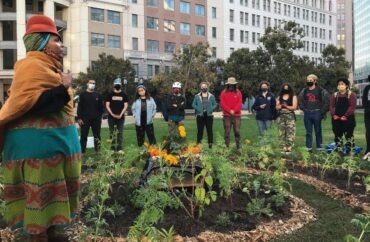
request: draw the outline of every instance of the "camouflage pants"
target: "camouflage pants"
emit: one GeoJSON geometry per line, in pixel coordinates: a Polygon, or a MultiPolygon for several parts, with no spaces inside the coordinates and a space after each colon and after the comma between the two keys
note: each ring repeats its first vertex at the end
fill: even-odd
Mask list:
{"type": "Polygon", "coordinates": [[[290,113],[280,113],[278,120],[277,120],[279,128],[279,139],[284,147],[291,147],[294,145],[296,126],[295,116],[293,113],[289,112],[290,113]]]}
{"type": "Polygon", "coordinates": [[[179,135],[178,126],[184,125],[184,122],[183,121],[177,122],[175,122],[171,120],[169,120],[168,123],[169,135],[172,137],[177,137],[179,135]]]}

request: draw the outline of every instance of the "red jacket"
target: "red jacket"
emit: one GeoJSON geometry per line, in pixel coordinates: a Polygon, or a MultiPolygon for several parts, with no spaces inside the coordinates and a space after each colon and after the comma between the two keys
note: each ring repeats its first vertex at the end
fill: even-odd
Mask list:
{"type": "Polygon", "coordinates": [[[224,117],[225,116],[231,116],[230,111],[233,110],[234,110],[234,116],[241,116],[242,100],[242,95],[240,91],[231,91],[223,90],[221,93],[220,98],[220,102],[224,117]]]}

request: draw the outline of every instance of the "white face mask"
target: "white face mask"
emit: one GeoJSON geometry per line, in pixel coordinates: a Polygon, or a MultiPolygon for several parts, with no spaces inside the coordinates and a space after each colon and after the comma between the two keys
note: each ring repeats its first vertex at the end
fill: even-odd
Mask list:
{"type": "Polygon", "coordinates": [[[88,84],[88,89],[93,90],[95,89],[95,84],[88,84]]]}

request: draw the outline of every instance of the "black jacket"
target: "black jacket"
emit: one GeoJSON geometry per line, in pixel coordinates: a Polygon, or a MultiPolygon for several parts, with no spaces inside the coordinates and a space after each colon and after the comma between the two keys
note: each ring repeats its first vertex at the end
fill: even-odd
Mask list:
{"type": "Polygon", "coordinates": [[[169,95],[167,99],[167,109],[168,115],[172,115],[185,116],[185,112],[186,102],[185,98],[181,95],[177,96],[172,94],[173,95],[169,95]],[[172,106],[176,103],[177,107],[172,106]]]}
{"type": "Polygon", "coordinates": [[[255,101],[252,107],[252,109],[256,111],[257,112],[256,117],[257,120],[265,121],[269,120],[273,120],[276,119],[276,99],[273,93],[269,92],[268,92],[265,98],[262,94],[258,94],[255,98],[255,101]],[[259,106],[265,104],[267,106],[263,109],[259,108],[261,107],[259,106]]]}

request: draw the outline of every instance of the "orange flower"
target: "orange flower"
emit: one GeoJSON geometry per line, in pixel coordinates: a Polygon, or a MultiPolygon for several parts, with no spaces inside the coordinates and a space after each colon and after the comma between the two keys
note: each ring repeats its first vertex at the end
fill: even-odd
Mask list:
{"type": "Polygon", "coordinates": [[[144,144],[144,147],[148,148],[149,146],[150,145],[146,142],[144,142],[143,146],[144,144]]]}
{"type": "Polygon", "coordinates": [[[199,146],[198,148],[197,146],[193,148],[193,153],[195,154],[199,154],[201,150],[199,146]]]}

